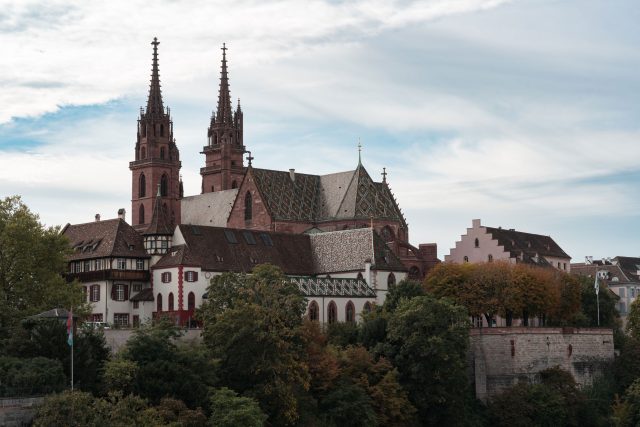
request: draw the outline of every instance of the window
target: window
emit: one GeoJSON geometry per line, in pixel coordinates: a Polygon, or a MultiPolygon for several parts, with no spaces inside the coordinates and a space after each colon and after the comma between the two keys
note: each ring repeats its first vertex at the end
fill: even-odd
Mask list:
{"type": "Polygon", "coordinates": [[[237,244],[238,242],[235,234],[233,231],[226,229],[225,228],[224,233],[225,237],[228,243],[237,244]]]}
{"type": "Polygon", "coordinates": [[[355,322],[355,309],[354,304],[350,301],[348,301],[347,305],[346,303],[345,314],[346,322],[355,322]]]}
{"type": "Polygon", "coordinates": [[[96,302],[100,301],[100,285],[96,284],[95,285],[91,285],[90,288],[89,297],[91,302],[96,302]]]}
{"type": "Polygon", "coordinates": [[[395,286],[396,282],[396,280],[395,275],[391,272],[388,277],[387,282],[388,289],[390,289],[395,286]]]}
{"type": "Polygon", "coordinates": [[[158,293],[156,301],[157,305],[157,312],[162,312],[163,309],[162,294],[158,293]]]}
{"type": "Polygon", "coordinates": [[[160,149],[160,159],[162,159],[162,161],[165,157],[165,149],[166,148],[162,147],[160,149]]]}
{"type": "Polygon", "coordinates": [[[337,321],[337,309],[336,305],[334,301],[331,301],[328,306],[328,323],[333,323],[337,321]]]}
{"type": "Polygon", "coordinates": [[[563,270],[566,270],[566,263],[563,263],[563,270]]]}
{"type": "Polygon", "coordinates": [[[136,262],[136,269],[139,270],[143,270],[144,268],[144,260],[142,259],[137,259],[136,262]]]}
{"type": "Polygon", "coordinates": [[[188,310],[191,311],[195,309],[195,295],[193,292],[189,292],[188,297],[188,310]]]}
{"type": "Polygon", "coordinates": [[[160,136],[164,136],[164,128],[163,124],[160,124],[160,136]]]}
{"type": "Polygon", "coordinates": [[[256,241],[254,235],[249,231],[243,231],[242,233],[247,244],[252,245],[256,245],[256,241]]]}
{"type": "Polygon", "coordinates": [[[101,313],[96,313],[91,315],[91,321],[94,322],[103,322],[103,314],[101,313]]]}
{"type": "Polygon", "coordinates": [[[469,261],[469,260],[468,256],[464,256],[463,261],[464,259],[464,263],[468,263],[469,261]]]}
{"type": "Polygon", "coordinates": [[[165,272],[161,274],[161,280],[163,283],[167,283],[171,282],[171,272],[165,272]]]}
{"type": "Polygon", "coordinates": [[[619,295],[621,298],[625,298],[626,294],[625,293],[625,289],[626,288],[622,287],[620,288],[619,289],[619,295]]]}
{"type": "Polygon", "coordinates": [[[273,242],[270,235],[269,235],[265,233],[260,233],[260,237],[262,241],[265,246],[273,246],[273,242]]]}
{"type": "Polygon", "coordinates": [[[117,269],[121,270],[125,270],[127,266],[126,259],[119,258],[118,260],[117,258],[117,269]]]}
{"type": "Polygon", "coordinates": [[[561,263],[559,262],[557,262],[557,268],[560,269],[561,269],[561,263]]]}
{"type": "Polygon", "coordinates": [[[390,242],[394,240],[395,239],[393,230],[387,225],[383,227],[381,231],[382,237],[385,242],[390,242]]]}
{"type": "Polygon", "coordinates": [[[134,328],[138,328],[140,325],[140,320],[139,315],[133,315],[133,326],[134,328]]]}
{"type": "Polygon", "coordinates": [[[140,283],[134,283],[132,286],[132,290],[135,292],[140,292],[142,289],[142,284],[140,283]]]}
{"type": "Polygon", "coordinates": [[[114,322],[113,320],[114,325],[115,325],[123,327],[127,327],[129,324],[129,314],[125,313],[115,313],[114,316],[114,322]]]}
{"type": "Polygon", "coordinates": [[[163,174],[160,181],[160,195],[165,198],[168,194],[168,179],[166,174],[163,174]]]}
{"type": "Polygon", "coordinates": [[[185,280],[188,282],[194,282],[198,280],[198,273],[194,271],[189,271],[185,272],[185,280]]]}
{"type": "Polygon", "coordinates": [[[119,301],[123,301],[128,300],[128,290],[129,286],[124,284],[114,284],[112,288],[112,300],[119,301]]]}
{"type": "Polygon", "coordinates": [[[144,159],[146,158],[146,148],[144,147],[142,147],[141,152],[141,158],[144,159]]]}
{"type": "Polygon", "coordinates": [[[168,311],[174,311],[174,297],[173,293],[169,293],[168,300],[168,311]]]}
{"type": "MultiPolygon", "coordinates": [[[[234,180],[232,183],[231,187],[232,189],[236,189],[237,187],[237,182],[234,180]]],[[[233,161],[232,163],[234,163],[233,161]]],[[[234,166],[233,164],[232,166],[234,166]]]]}
{"type": "Polygon", "coordinates": [[[248,221],[252,219],[252,199],[251,192],[247,191],[244,202],[245,204],[245,208],[244,217],[246,221],[248,221]]]}
{"type": "Polygon", "coordinates": [[[316,301],[312,301],[309,303],[308,310],[308,316],[309,320],[314,321],[318,321],[319,319],[319,310],[318,305],[316,301]]]}
{"type": "Polygon", "coordinates": [[[139,309],[139,301],[135,300],[137,301],[133,301],[133,309],[139,309]]]}
{"type": "Polygon", "coordinates": [[[144,206],[142,203],[139,208],[139,224],[144,224],[145,222],[145,211],[144,206]]]}
{"type": "Polygon", "coordinates": [[[631,298],[635,298],[635,290],[634,288],[630,288],[630,296],[631,298]]]}
{"type": "Polygon", "coordinates": [[[94,261],[94,269],[95,271],[103,269],[102,268],[102,260],[98,260],[100,259],[94,261]]]}
{"type": "Polygon", "coordinates": [[[88,301],[89,293],[88,288],[84,286],[82,287],[83,297],[83,301],[86,302],[88,301]]]}
{"type": "Polygon", "coordinates": [[[493,262],[493,255],[491,254],[489,254],[487,260],[489,263],[493,262]]]}
{"type": "Polygon", "coordinates": [[[139,178],[139,198],[145,197],[146,195],[146,178],[144,174],[145,173],[142,173],[139,178]]]}
{"type": "Polygon", "coordinates": [[[86,272],[90,271],[90,264],[91,264],[89,260],[87,260],[83,262],[83,271],[86,272]]]}
{"type": "Polygon", "coordinates": [[[75,262],[71,264],[72,266],[72,272],[76,273],[80,273],[82,268],[82,264],[79,262],[75,262]]]}
{"type": "Polygon", "coordinates": [[[363,308],[363,312],[366,313],[370,313],[372,309],[372,306],[370,302],[366,302],[363,308]]]}
{"type": "Polygon", "coordinates": [[[409,277],[412,279],[419,279],[420,277],[420,269],[416,266],[411,266],[409,270],[409,277]]]}
{"type": "Polygon", "coordinates": [[[478,248],[479,248],[479,239],[477,238],[475,238],[475,247],[478,248]]]}

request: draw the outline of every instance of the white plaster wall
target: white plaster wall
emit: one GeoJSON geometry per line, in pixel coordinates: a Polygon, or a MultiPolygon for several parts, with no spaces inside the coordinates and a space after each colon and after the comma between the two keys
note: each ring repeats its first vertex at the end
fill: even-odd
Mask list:
{"type": "Polygon", "coordinates": [[[319,319],[320,323],[327,323],[328,315],[328,307],[331,301],[335,302],[337,309],[337,319],[340,323],[346,321],[346,307],[348,302],[351,301],[354,305],[356,316],[356,320],[357,322],[361,321],[361,316],[366,302],[369,302],[372,306],[377,303],[374,298],[350,297],[307,297],[307,309],[304,315],[308,315],[309,306],[313,300],[318,304],[319,312],[319,319]]]}

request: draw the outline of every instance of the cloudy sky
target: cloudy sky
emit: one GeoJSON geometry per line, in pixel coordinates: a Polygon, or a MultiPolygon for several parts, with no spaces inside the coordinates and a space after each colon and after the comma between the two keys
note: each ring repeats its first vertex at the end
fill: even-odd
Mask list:
{"type": "Polygon", "coordinates": [[[131,181],[128,162],[133,159],[138,108],[146,103],[153,37],[160,39],[160,70],[165,104],[171,107],[187,196],[198,193],[208,118],[216,105],[221,43],[227,42],[232,96],[242,100],[245,122],[245,144],[252,151],[257,167],[321,174],[353,169],[357,163],[359,137],[363,145],[363,163],[375,180],[386,166],[391,186],[409,223],[411,243],[437,242],[442,257],[476,217],[488,225],[550,235],[578,262],[586,255],[598,257],[621,255],[640,256],[640,25],[640,3],[636,0],[353,0],[214,1],[204,0],[130,0],[109,2],[0,0],[0,197],[17,194],[50,225],[91,221],[96,212],[110,219],[121,206],[130,211],[131,181]]]}

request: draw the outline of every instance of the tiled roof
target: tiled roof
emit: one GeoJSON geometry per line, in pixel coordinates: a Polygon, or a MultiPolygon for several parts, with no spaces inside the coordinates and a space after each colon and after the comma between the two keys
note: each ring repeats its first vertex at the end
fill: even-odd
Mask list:
{"type": "Polygon", "coordinates": [[[369,228],[363,228],[313,234],[309,234],[315,274],[322,274],[363,270],[366,261],[371,261],[374,268],[381,270],[405,271],[406,269],[397,257],[388,247],[376,232],[369,228]]]}
{"type": "Polygon", "coordinates": [[[66,259],[71,260],[78,260],[105,257],[126,257],[147,258],[148,256],[144,249],[142,236],[132,227],[120,218],[66,226],[63,231],[63,235],[68,238],[73,251],[66,259]]]}
{"type": "Polygon", "coordinates": [[[613,259],[618,262],[618,264],[628,278],[633,281],[640,282],[640,277],[638,273],[640,270],[640,257],[632,257],[618,256],[613,259]]]}
{"type": "Polygon", "coordinates": [[[175,246],[155,264],[154,268],[163,268],[181,265],[189,265],[200,266],[203,270],[216,271],[250,272],[258,264],[269,263],[280,267],[286,275],[308,275],[313,269],[309,236],[302,234],[274,233],[259,231],[227,229],[218,227],[180,225],[177,231],[183,236],[184,244],[175,246]]]}
{"type": "MultiPolygon", "coordinates": [[[[510,252],[512,257],[521,258],[526,262],[534,262],[536,255],[543,257],[553,257],[570,259],[570,257],[551,237],[537,234],[522,232],[509,229],[485,227],[487,232],[491,234],[494,239],[498,240],[499,245],[503,246],[506,251],[510,252]]],[[[540,258],[537,263],[540,263],[540,258]]]]}
{"type": "Polygon", "coordinates": [[[200,195],[185,197],[181,200],[181,219],[183,224],[192,224],[212,226],[225,227],[234,202],[238,193],[238,189],[231,189],[206,193],[200,195]]]}
{"type": "Polygon", "coordinates": [[[146,230],[141,234],[146,235],[173,235],[173,228],[170,223],[166,210],[162,204],[162,200],[159,193],[155,200],[152,218],[149,225],[146,230]]]}
{"type": "Polygon", "coordinates": [[[277,220],[306,221],[319,222],[338,219],[360,219],[367,220],[371,218],[396,220],[406,225],[404,218],[386,183],[377,183],[372,180],[363,166],[359,165],[355,170],[321,176],[304,174],[295,172],[293,180],[290,172],[261,169],[252,169],[256,184],[265,203],[272,217],[277,220]]]}
{"type": "Polygon", "coordinates": [[[617,278],[617,282],[628,283],[630,281],[625,272],[621,269],[619,265],[609,264],[595,264],[575,263],[571,263],[571,273],[591,277],[595,277],[596,272],[601,271],[605,271],[608,273],[606,279],[602,279],[607,283],[614,283],[613,277],[617,278]]]}
{"type": "Polygon", "coordinates": [[[154,301],[153,289],[151,288],[146,288],[139,292],[135,295],[130,298],[130,301],[154,301]]]}

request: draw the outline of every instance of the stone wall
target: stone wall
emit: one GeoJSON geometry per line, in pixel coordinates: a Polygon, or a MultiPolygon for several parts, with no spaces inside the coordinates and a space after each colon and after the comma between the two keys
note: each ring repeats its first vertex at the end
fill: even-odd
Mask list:
{"type": "Polygon", "coordinates": [[[17,427],[26,425],[30,425],[35,414],[35,407],[43,402],[43,397],[30,397],[26,398],[0,398],[0,426],[12,427],[16,426],[17,427]]]}
{"type": "Polygon", "coordinates": [[[583,329],[571,328],[513,328],[491,328],[471,329],[470,334],[470,342],[469,365],[471,377],[475,387],[476,397],[484,401],[519,382],[537,382],[539,372],[550,367],[558,366],[572,374],[579,385],[591,385],[595,376],[599,375],[614,358],[613,330],[604,328],[583,329]]]}

